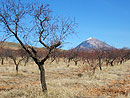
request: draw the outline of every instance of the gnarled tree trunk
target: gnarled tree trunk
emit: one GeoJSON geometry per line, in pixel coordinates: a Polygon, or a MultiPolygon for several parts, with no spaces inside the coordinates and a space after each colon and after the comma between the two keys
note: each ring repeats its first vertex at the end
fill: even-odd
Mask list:
{"type": "Polygon", "coordinates": [[[4,63],[4,58],[1,58],[1,65],[5,64],[4,63]]]}
{"type": "Polygon", "coordinates": [[[38,65],[40,72],[40,79],[42,87],[42,91],[45,92],[47,92],[47,87],[45,79],[45,70],[43,65],[38,65]]]}

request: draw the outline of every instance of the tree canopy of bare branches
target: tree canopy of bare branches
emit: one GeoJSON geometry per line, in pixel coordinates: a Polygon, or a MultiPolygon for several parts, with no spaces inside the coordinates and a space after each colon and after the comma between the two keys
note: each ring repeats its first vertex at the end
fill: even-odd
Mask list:
{"type": "Polygon", "coordinates": [[[3,36],[4,34],[4,40],[9,38],[12,37],[16,39],[19,42],[22,47],[29,55],[35,62],[38,66],[40,71],[40,76],[42,87],[43,92],[46,92],[47,90],[46,82],[45,79],[45,75],[44,62],[49,58],[52,51],[58,47],[60,47],[64,41],[67,36],[73,34],[71,33],[75,33],[74,31],[75,25],[76,27],[75,19],[73,19],[73,20],[67,17],[58,17],[60,16],[53,17],[51,8],[50,10],[48,4],[31,4],[24,2],[21,1],[23,0],[2,0],[0,6],[0,27],[2,31],[0,32],[3,36]],[[33,45],[37,45],[36,44],[40,45],[46,48],[48,51],[47,55],[41,59],[38,58],[37,54],[37,50],[32,47],[33,45]]]}

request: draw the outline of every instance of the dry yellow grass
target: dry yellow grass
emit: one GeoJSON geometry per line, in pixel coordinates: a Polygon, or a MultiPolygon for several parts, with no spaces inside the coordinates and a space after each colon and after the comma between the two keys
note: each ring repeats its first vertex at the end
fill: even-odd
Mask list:
{"type": "Polygon", "coordinates": [[[19,72],[17,75],[15,72],[15,65],[10,60],[9,64],[7,61],[4,65],[0,65],[0,98],[115,98],[130,98],[130,61],[127,62],[121,65],[117,65],[113,66],[114,67],[108,66],[109,67],[104,66],[102,71],[101,72],[98,68],[93,76],[92,74],[91,76],[91,71],[84,70],[84,67],[80,65],[81,66],[75,66],[71,61],[70,67],[66,67],[68,65],[61,60],[58,64],[54,62],[50,65],[49,63],[45,64],[46,74],[46,80],[48,88],[48,94],[46,95],[41,92],[41,88],[39,78],[39,71],[37,67],[33,62],[29,62],[26,67],[21,64],[19,67],[19,72]]]}

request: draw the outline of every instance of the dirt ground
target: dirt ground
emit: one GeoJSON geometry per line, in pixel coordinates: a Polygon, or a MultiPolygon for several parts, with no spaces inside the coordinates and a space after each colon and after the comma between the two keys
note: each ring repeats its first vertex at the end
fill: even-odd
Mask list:
{"type": "Polygon", "coordinates": [[[36,66],[33,62],[29,62],[26,67],[25,65],[24,67],[22,63],[19,67],[19,73],[16,73],[15,69],[15,65],[11,62],[5,62],[4,65],[0,65],[0,98],[130,98],[130,61],[128,61],[121,65],[116,65],[112,67],[110,66],[104,66],[102,72],[98,69],[96,69],[96,71],[94,75],[92,75],[92,71],[88,70],[86,70],[86,65],[82,65],[80,62],[76,67],[71,61],[70,67],[67,67],[67,64],[61,61],[58,64],[54,62],[50,64],[49,63],[45,64],[46,74],[46,80],[48,88],[48,94],[43,94],[41,91],[41,87],[39,77],[39,71],[37,65],[36,66]]]}

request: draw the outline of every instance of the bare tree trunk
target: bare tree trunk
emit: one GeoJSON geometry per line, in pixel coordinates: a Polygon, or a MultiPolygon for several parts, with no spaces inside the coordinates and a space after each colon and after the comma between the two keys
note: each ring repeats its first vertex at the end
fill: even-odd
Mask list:
{"type": "Polygon", "coordinates": [[[74,61],[75,63],[76,66],[78,61],[74,61]]]}
{"type": "Polygon", "coordinates": [[[68,62],[67,68],[68,66],[69,68],[70,64],[71,59],[69,57],[68,62]]]}
{"type": "Polygon", "coordinates": [[[113,65],[113,61],[110,62],[111,66],[115,66],[113,65]]]}
{"type": "Polygon", "coordinates": [[[110,62],[109,60],[106,60],[106,65],[107,67],[110,62]]]}
{"type": "Polygon", "coordinates": [[[1,58],[2,62],[1,60],[1,65],[5,64],[4,63],[4,58],[1,58]]]}
{"type": "Polygon", "coordinates": [[[18,70],[19,66],[18,68],[19,63],[16,62],[16,58],[12,56],[9,57],[15,62],[13,63],[17,66],[15,67],[17,74],[18,72],[18,70]]]}
{"type": "Polygon", "coordinates": [[[45,92],[47,92],[47,87],[45,79],[45,70],[43,66],[44,65],[38,65],[40,72],[40,79],[42,87],[42,91],[45,92]]]}
{"type": "Polygon", "coordinates": [[[16,64],[16,71],[18,74],[18,64],[16,64]]]}
{"type": "Polygon", "coordinates": [[[101,71],[102,69],[102,67],[101,58],[98,58],[98,62],[99,61],[98,65],[101,71]]]}
{"type": "Polygon", "coordinates": [[[29,61],[29,55],[25,60],[24,66],[26,66],[26,65],[29,61]]]}

